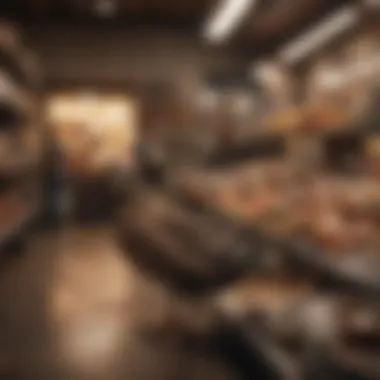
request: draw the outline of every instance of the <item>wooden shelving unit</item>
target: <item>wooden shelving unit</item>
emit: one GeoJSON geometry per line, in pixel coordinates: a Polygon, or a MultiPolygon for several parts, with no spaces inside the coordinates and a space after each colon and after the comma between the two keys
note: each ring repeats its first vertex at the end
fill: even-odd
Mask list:
{"type": "Polygon", "coordinates": [[[298,160],[299,154],[295,151],[302,145],[302,154],[316,154],[317,150],[323,159],[325,154],[327,144],[333,140],[340,141],[347,139],[353,139],[358,140],[361,144],[367,139],[377,135],[376,126],[375,120],[352,123],[353,124],[342,127],[319,132],[301,132],[283,133],[275,132],[263,133],[255,135],[241,143],[232,145],[227,148],[220,149],[208,156],[207,162],[212,165],[219,165],[238,164],[239,162],[253,160],[257,159],[290,157],[295,155],[298,160]]]}
{"type": "Polygon", "coordinates": [[[24,213],[21,217],[15,218],[14,222],[11,222],[8,228],[0,231],[0,253],[2,248],[15,239],[19,236],[23,234],[28,230],[35,219],[37,213],[35,208],[31,208],[24,213]]]}
{"type": "Polygon", "coordinates": [[[6,190],[2,193],[3,205],[3,222],[0,231],[0,256],[8,244],[20,238],[29,230],[39,213],[40,203],[36,189],[39,185],[39,171],[42,131],[39,120],[37,98],[39,78],[38,68],[32,52],[27,48],[16,30],[5,22],[0,22],[0,74],[3,78],[4,85],[1,90],[2,112],[9,111],[9,118],[1,120],[7,125],[0,125],[0,129],[3,129],[2,138],[5,146],[12,141],[14,145],[13,155],[6,149],[4,153],[12,162],[8,169],[6,164],[0,174],[3,181],[7,183],[6,190]],[[6,210],[9,206],[12,211],[6,210]]]}

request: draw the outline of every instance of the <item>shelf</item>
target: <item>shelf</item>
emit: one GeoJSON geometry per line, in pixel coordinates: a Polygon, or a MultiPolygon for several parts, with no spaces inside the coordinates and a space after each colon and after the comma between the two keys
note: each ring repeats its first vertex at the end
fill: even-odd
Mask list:
{"type": "Polygon", "coordinates": [[[286,141],[285,136],[278,134],[268,135],[256,136],[242,143],[226,148],[221,148],[211,154],[206,160],[209,165],[213,166],[224,165],[228,165],[241,162],[247,160],[261,158],[280,157],[284,156],[286,149],[286,141]]]}
{"type": "MultiPolygon", "coordinates": [[[[330,288],[339,289],[343,288],[352,294],[358,294],[371,297],[380,295],[380,279],[378,275],[378,260],[374,264],[354,265],[347,265],[349,256],[343,257],[342,261],[337,261],[332,260],[330,255],[324,249],[310,241],[301,238],[288,236],[280,236],[273,232],[268,230],[257,222],[251,223],[240,218],[236,218],[227,212],[222,208],[200,199],[195,194],[187,193],[183,189],[179,192],[181,195],[181,201],[189,207],[195,207],[202,210],[208,214],[228,221],[236,228],[246,232],[247,236],[249,235],[256,254],[256,260],[252,260],[256,265],[255,269],[260,270],[260,265],[261,249],[266,250],[275,247],[283,253],[284,265],[289,268],[293,267],[308,271],[315,274],[320,279],[328,284],[330,288]]],[[[364,257],[359,252],[354,259],[364,257]]]]}
{"type": "Polygon", "coordinates": [[[211,166],[226,165],[231,165],[253,159],[278,158],[286,156],[289,149],[287,145],[290,140],[296,138],[315,139],[319,139],[322,144],[327,144],[330,140],[359,139],[367,138],[378,133],[376,129],[376,121],[361,121],[363,122],[352,123],[352,125],[319,132],[314,131],[306,132],[296,131],[298,132],[285,132],[287,133],[273,132],[263,133],[254,135],[243,142],[232,145],[226,148],[220,148],[208,156],[206,160],[207,164],[211,166]]]}
{"type": "Polygon", "coordinates": [[[20,234],[24,232],[30,225],[34,218],[36,214],[35,209],[33,208],[15,221],[10,227],[0,232],[0,252],[2,248],[20,234]]]}

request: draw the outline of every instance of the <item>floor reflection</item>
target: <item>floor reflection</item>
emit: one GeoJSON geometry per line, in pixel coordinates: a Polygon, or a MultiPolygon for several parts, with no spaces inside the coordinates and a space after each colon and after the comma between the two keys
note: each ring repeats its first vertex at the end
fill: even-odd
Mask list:
{"type": "Polygon", "coordinates": [[[207,307],[203,312],[199,304],[189,305],[173,295],[161,284],[138,274],[122,255],[107,227],[89,228],[67,228],[58,235],[52,233],[32,240],[26,254],[4,267],[0,279],[0,379],[13,380],[150,380],[235,379],[235,373],[225,363],[205,354],[190,350],[183,343],[184,324],[195,331],[203,328],[203,319],[207,328],[210,317],[207,307]],[[198,327],[198,320],[202,322],[198,327]]]}
{"type": "Polygon", "coordinates": [[[106,373],[113,367],[115,359],[122,348],[123,336],[126,329],[124,316],[127,308],[128,292],[133,285],[132,281],[128,281],[128,271],[121,254],[114,243],[111,235],[105,230],[82,230],[80,236],[77,231],[70,232],[70,241],[62,243],[62,251],[56,262],[56,268],[48,306],[53,330],[56,330],[60,359],[72,367],[87,373],[106,373]]]}
{"type": "Polygon", "coordinates": [[[66,378],[69,373],[93,378],[109,374],[110,369],[115,368],[115,361],[122,350],[123,341],[128,334],[125,315],[127,309],[128,293],[133,285],[121,253],[113,241],[112,236],[106,228],[94,228],[92,229],[68,229],[58,235],[53,234],[36,237],[31,243],[26,255],[16,260],[3,270],[0,294],[0,332],[2,338],[0,342],[0,370],[4,375],[25,380],[31,378],[46,379],[52,376],[66,378]]]}

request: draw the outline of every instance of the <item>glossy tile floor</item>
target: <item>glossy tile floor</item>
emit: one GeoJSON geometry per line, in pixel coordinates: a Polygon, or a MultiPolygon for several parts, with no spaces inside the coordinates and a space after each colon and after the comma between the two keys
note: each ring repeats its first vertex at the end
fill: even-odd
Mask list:
{"type": "Polygon", "coordinates": [[[106,228],[99,228],[88,231],[67,231],[58,235],[52,234],[34,238],[26,254],[10,263],[2,269],[0,296],[0,370],[18,378],[25,378],[26,374],[37,378],[57,376],[54,372],[65,367],[89,374],[92,370],[100,374],[116,356],[116,351],[124,328],[122,315],[128,289],[128,271],[122,257],[106,228]]]}
{"type": "MultiPolygon", "coordinates": [[[[134,337],[133,321],[143,316],[151,318],[147,323],[153,323],[160,318],[160,310],[166,308],[158,293],[146,292],[149,297],[144,304],[152,304],[152,313],[140,313],[133,295],[136,282],[131,269],[115,243],[109,230],[103,226],[89,229],[68,229],[58,235],[53,233],[31,239],[26,254],[3,266],[0,278],[0,379],[76,380],[161,379],[198,379],[197,368],[204,367],[203,359],[199,358],[199,365],[192,365],[190,371],[182,372],[186,367],[180,347],[172,342],[167,343],[164,349],[145,344],[134,337]],[[165,366],[165,361],[171,365],[165,366]]],[[[217,378],[228,378],[227,372],[222,370],[223,376],[217,378]]],[[[206,372],[206,378],[214,378],[211,374],[206,372]]]]}

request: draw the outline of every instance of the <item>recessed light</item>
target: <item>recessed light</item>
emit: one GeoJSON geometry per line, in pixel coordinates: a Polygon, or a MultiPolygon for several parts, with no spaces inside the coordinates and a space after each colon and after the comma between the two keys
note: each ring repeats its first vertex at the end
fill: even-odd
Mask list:
{"type": "Polygon", "coordinates": [[[110,17],[114,15],[116,13],[117,9],[117,4],[116,0],[96,0],[95,5],[95,10],[98,15],[104,17],[110,17]]]}

